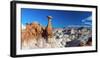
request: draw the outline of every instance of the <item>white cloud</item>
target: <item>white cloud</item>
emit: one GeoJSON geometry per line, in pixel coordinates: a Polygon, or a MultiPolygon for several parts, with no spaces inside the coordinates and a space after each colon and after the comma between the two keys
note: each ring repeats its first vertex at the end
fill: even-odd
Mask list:
{"type": "Polygon", "coordinates": [[[34,21],[34,23],[40,23],[38,21],[34,21]]]}
{"type": "Polygon", "coordinates": [[[90,16],[82,20],[83,23],[87,25],[92,25],[92,16],[90,16]]]}
{"type": "Polygon", "coordinates": [[[93,24],[90,22],[84,22],[84,24],[91,25],[93,24]]]}
{"type": "Polygon", "coordinates": [[[85,22],[84,18],[82,21],[83,22],[85,22]]]}
{"type": "Polygon", "coordinates": [[[90,16],[82,20],[82,22],[91,21],[92,21],[92,16],[90,16]]]}
{"type": "Polygon", "coordinates": [[[22,24],[22,29],[25,29],[26,27],[26,26],[22,24]]]}
{"type": "Polygon", "coordinates": [[[85,19],[86,20],[92,21],[92,16],[90,16],[85,19]]]}

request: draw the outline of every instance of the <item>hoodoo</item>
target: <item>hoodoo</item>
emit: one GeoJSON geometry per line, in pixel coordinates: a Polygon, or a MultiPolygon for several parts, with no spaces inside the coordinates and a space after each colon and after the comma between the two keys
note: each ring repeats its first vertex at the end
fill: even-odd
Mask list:
{"type": "Polygon", "coordinates": [[[49,41],[52,37],[53,36],[52,27],[51,20],[52,22],[52,16],[47,16],[48,20],[48,24],[46,28],[46,33],[48,40],[49,41]]]}

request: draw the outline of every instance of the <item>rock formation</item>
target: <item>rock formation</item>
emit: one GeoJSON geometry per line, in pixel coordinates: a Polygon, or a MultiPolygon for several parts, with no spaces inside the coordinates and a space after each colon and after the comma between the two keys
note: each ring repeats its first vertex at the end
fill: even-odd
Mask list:
{"type": "MultiPolygon", "coordinates": [[[[27,41],[33,36],[31,30],[30,32],[31,28],[30,24],[27,24],[26,27],[25,31],[22,32],[22,42],[25,41],[27,41]]],[[[34,36],[35,36],[35,35],[34,34],[34,36]]]]}
{"type": "Polygon", "coordinates": [[[26,24],[26,26],[25,30],[22,30],[21,34],[22,48],[27,49],[32,48],[30,49],[37,48],[58,48],[69,47],[84,46],[92,46],[92,32],[91,34],[92,30],[87,28],[86,26],[85,30],[83,27],[82,29],[78,28],[70,28],[72,27],[68,28],[52,28],[52,21],[51,23],[52,19],[52,16],[47,16],[48,20],[48,23],[46,27],[42,26],[38,23],[37,22],[33,22],[28,24],[26,24]]]}
{"type": "Polygon", "coordinates": [[[52,26],[51,22],[52,20],[52,16],[47,16],[48,20],[48,24],[46,28],[46,33],[48,42],[51,42],[53,34],[52,31],[52,26]]]}
{"type": "Polygon", "coordinates": [[[42,28],[39,23],[34,22],[31,24],[32,30],[31,31],[34,33],[34,31],[32,31],[32,30],[35,30],[36,33],[36,36],[37,38],[42,36],[41,34],[42,34],[42,28]]]}
{"type": "MultiPolygon", "coordinates": [[[[33,38],[35,42],[38,41],[36,42],[43,40],[40,38],[44,38],[49,42],[51,42],[52,34],[53,36],[52,29],[51,21],[52,17],[51,16],[47,16],[48,20],[48,25],[46,27],[42,27],[39,23],[35,22],[31,23],[26,25],[26,28],[24,32],[22,32],[22,37],[21,35],[22,39],[22,44],[25,43],[27,43],[27,45],[30,41],[31,39],[31,42],[33,38]]],[[[39,44],[38,46],[40,46],[39,44]]]]}

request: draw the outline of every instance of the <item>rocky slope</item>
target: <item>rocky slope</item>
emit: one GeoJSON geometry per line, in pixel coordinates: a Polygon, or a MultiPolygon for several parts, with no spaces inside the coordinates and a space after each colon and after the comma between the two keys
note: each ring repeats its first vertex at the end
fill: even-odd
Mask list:
{"type": "Polygon", "coordinates": [[[32,29],[32,31],[30,33],[29,30],[25,31],[22,32],[22,49],[28,49],[43,48],[60,48],[71,47],[86,46],[91,46],[92,44],[92,33],[91,35],[92,31],[92,30],[86,27],[70,28],[72,27],[68,28],[56,28],[52,30],[53,34],[52,38],[47,38],[47,36],[44,29],[46,28],[44,27],[43,27],[36,23],[37,24],[34,24],[35,27],[33,28],[32,28],[29,26],[28,25],[28,29],[32,29]],[[36,29],[35,31],[34,29],[36,27],[36,29]],[[23,35],[24,34],[26,35],[23,35]]]}

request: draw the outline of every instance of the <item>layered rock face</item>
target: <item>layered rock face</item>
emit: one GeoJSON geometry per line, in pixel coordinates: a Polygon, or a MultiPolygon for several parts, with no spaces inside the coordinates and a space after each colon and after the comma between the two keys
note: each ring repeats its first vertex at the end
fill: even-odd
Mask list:
{"type": "Polygon", "coordinates": [[[22,32],[22,46],[27,47],[31,45],[35,46],[36,42],[37,44],[38,37],[39,39],[42,35],[41,36],[42,32],[42,28],[38,23],[32,22],[34,23],[28,24],[27,23],[26,27],[25,31],[22,32]]]}

